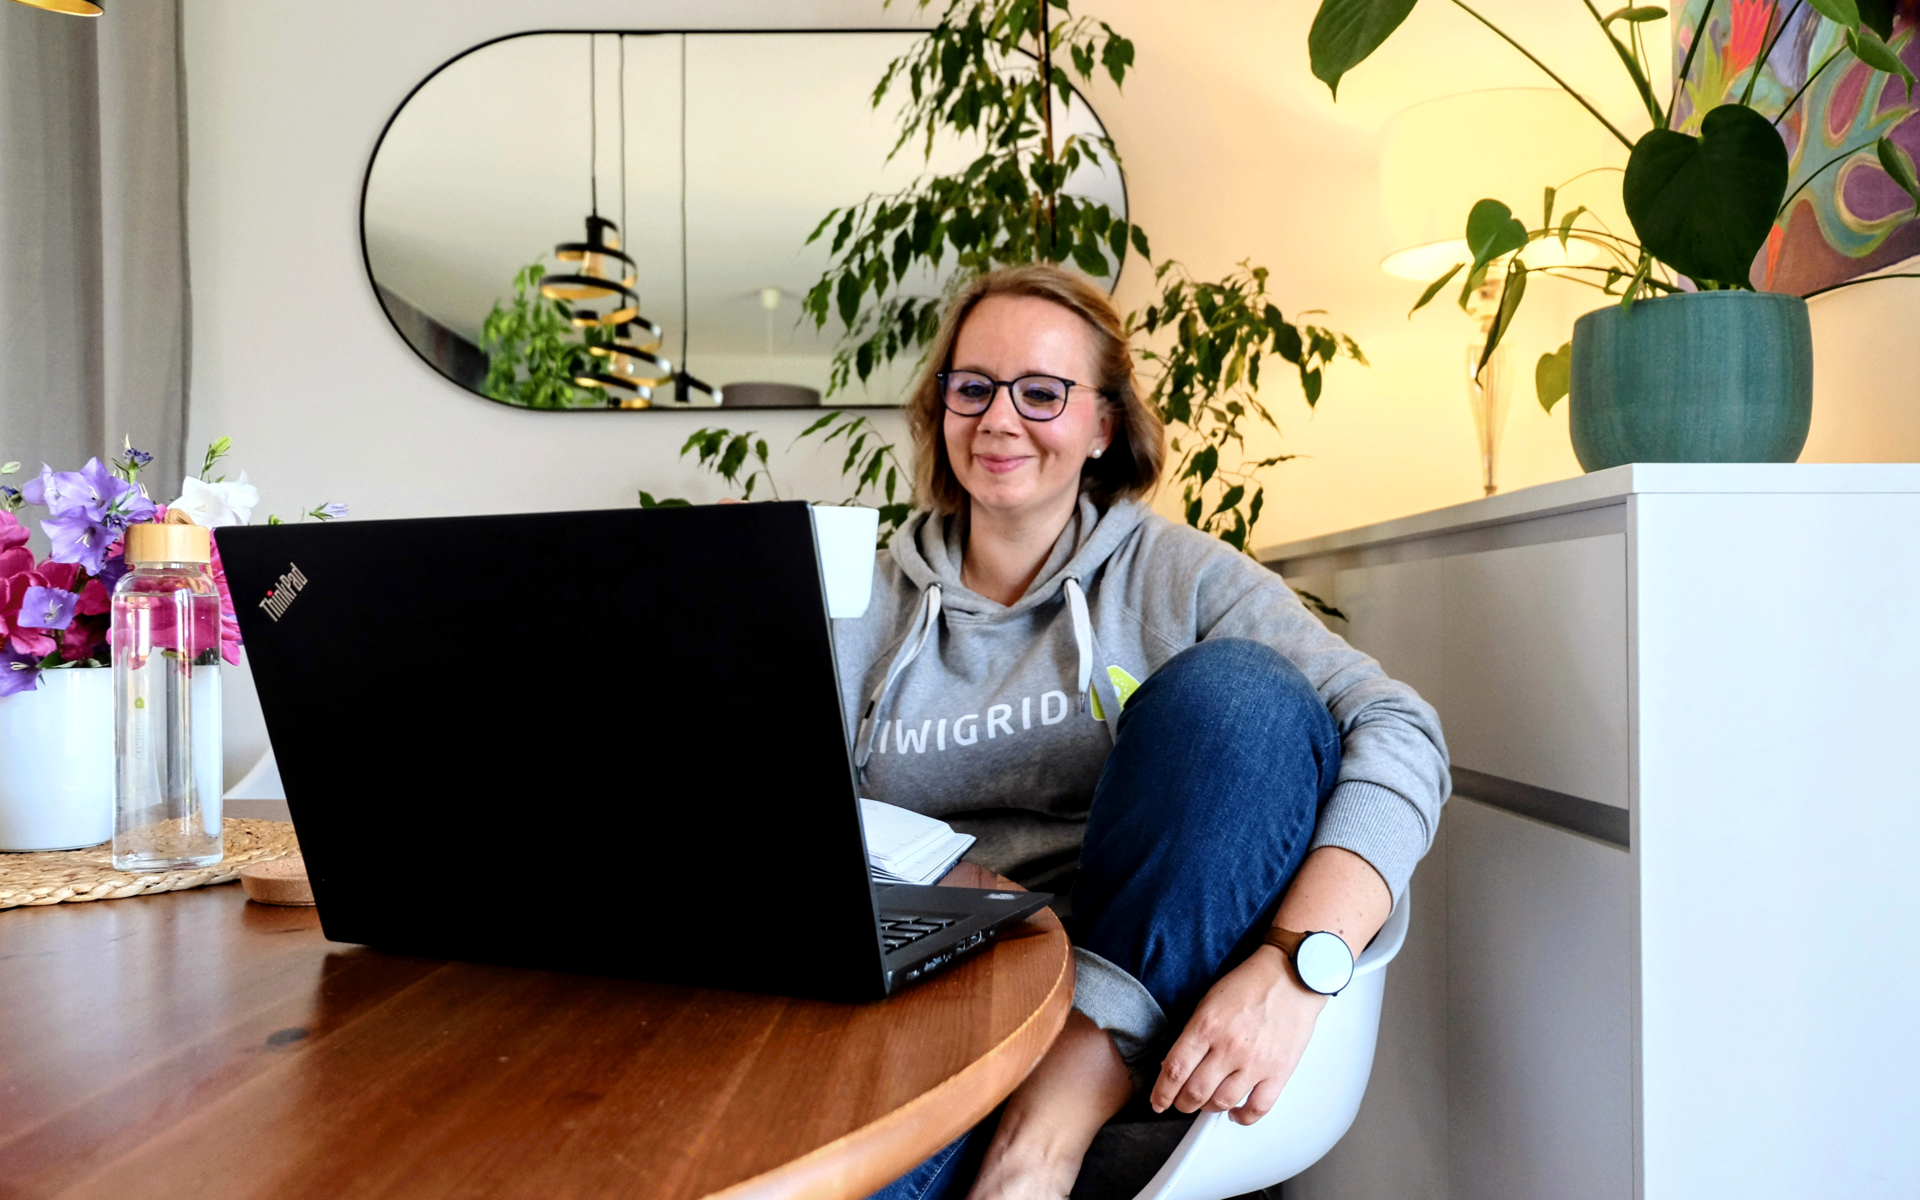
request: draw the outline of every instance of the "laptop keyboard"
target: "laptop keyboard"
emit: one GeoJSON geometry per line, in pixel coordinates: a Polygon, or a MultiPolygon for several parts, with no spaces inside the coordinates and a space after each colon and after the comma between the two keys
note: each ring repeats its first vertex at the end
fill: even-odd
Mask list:
{"type": "Polygon", "coordinates": [[[927,936],[953,925],[956,919],[942,917],[888,913],[880,913],[878,921],[878,928],[883,940],[885,952],[891,953],[927,936]]]}

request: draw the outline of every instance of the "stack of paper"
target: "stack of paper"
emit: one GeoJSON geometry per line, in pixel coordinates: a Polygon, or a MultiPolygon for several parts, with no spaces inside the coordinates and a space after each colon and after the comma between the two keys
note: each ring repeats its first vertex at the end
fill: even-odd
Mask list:
{"type": "Polygon", "coordinates": [[[973,836],[959,833],[943,821],[863,797],[860,802],[871,876],[875,883],[890,884],[931,885],[947,873],[976,840],[973,836]]]}

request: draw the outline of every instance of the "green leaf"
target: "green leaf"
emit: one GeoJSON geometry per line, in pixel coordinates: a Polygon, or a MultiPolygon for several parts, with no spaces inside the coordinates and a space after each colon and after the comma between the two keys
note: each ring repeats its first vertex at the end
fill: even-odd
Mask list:
{"type": "Polygon", "coordinates": [[[1811,7],[1827,18],[1850,28],[1859,26],[1861,22],[1861,14],[1854,0],[1809,0],[1811,7]]]}
{"type": "Polygon", "coordinates": [[[1133,248],[1145,259],[1150,260],[1151,258],[1147,237],[1142,229],[1136,224],[1131,226],[1130,235],[1133,248]]]}
{"type": "Polygon", "coordinates": [[[1190,493],[1189,500],[1185,510],[1186,523],[1193,527],[1198,528],[1203,514],[1203,502],[1200,496],[1190,493]]]}
{"type": "Polygon", "coordinates": [[[1557,351],[1539,356],[1536,366],[1535,377],[1537,397],[1543,409],[1550,414],[1556,402],[1568,395],[1570,386],[1571,352],[1572,348],[1569,342],[1562,345],[1557,351]]]}
{"type": "Polygon", "coordinates": [[[1789,178],[1788,154],[1780,135],[1770,121],[1753,110],[1737,104],[1723,104],[1706,113],[1699,138],[1658,128],[1644,134],[1632,150],[1623,183],[1623,201],[1644,249],[1676,270],[1698,281],[1748,288],[1751,266],[1770,233],[1789,178]]]}
{"type": "Polygon", "coordinates": [[[199,477],[203,480],[207,480],[211,470],[216,463],[230,451],[232,442],[230,436],[221,436],[209,445],[199,477]]]}
{"type": "Polygon", "coordinates": [[[1567,248],[1567,244],[1577,218],[1587,212],[1587,207],[1583,205],[1575,208],[1564,215],[1558,229],[1558,238],[1563,249],[1567,248]]]}
{"type": "Polygon", "coordinates": [[[1218,460],[1218,447],[1209,446],[1196,453],[1186,473],[1198,476],[1203,486],[1211,479],[1217,468],[1218,460]]]}
{"type": "Polygon", "coordinates": [[[1848,29],[1845,36],[1848,47],[1862,62],[1876,70],[1900,77],[1906,85],[1907,100],[1911,101],[1916,80],[1913,73],[1893,50],[1871,29],[1848,29]]]}
{"type": "Polygon", "coordinates": [[[1666,8],[1654,6],[1631,6],[1618,9],[1601,19],[1603,26],[1610,25],[1614,22],[1623,20],[1632,23],[1638,23],[1656,21],[1669,16],[1666,8]]]}
{"type": "Polygon", "coordinates": [[[1343,75],[1370,56],[1402,23],[1413,9],[1417,0],[1323,0],[1310,29],[1308,42],[1312,74],[1327,84],[1336,98],[1338,85],[1343,75]]]}
{"type": "Polygon", "coordinates": [[[1417,311],[1426,305],[1444,288],[1447,283],[1468,264],[1457,263],[1442,276],[1436,280],[1426,288],[1416,303],[1408,312],[1409,319],[1417,311]]]}
{"type": "Polygon", "coordinates": [[[853,271],[847,271],[841,275],[836,288],[836,298],[839,314],[846,325],[852,326],[858,314],[859,304],[864,289],[862,275],[853,271]]]}
{"type": "Polygon", "coordinates": [[[1306,607],[1325,616],[1348,621],[1348,616],[1344,612],[1313,593],[1297,588],[1293,588],[1294,593],[1301,598],[1306,607]]]}
{"type": "Polygon", "coordinates": [[[1510,266],[1502,287],[1500,304],[1475,371],[1477,379],[1508,330],[1526,289],[1528,272],[1524,262],[1516,259],[1510,266]]]}
{"type": "Polygon", "coordinates": [[[1274,339],[1274,349],[1287,362],[1298,365],[1302,364],[1304,356],[1304,345],[1299,329],[1291,324],[1283,324],[1277,329],[1274,339]]]}
{"type": "Polygon", "coordinates": [[[0,475],[13,474],[19,472],[23,466],[20,461],[10,461],[0,465],[0,475]]]}
{"type": "Polygon", "coordinates": [[[1491,199],[1482,199],[1475,204],[1469,214],[1466,226],[1466,238],[1470,252],[1474,255],[1472,266],[1476,272],[1496,258],[1523,248],[1528,240],[1527,230],[1505,203],[1491,199]]]}
{"type": "Polygon", "coordinates": [[[1107,69],[1117,88],[1123,84],[1125,72],[1134,62],[1134,46],[1130,40],[1112,34],[1109,30],[1109,36],[1102,49],[1101,62],[1107,69]]]}
{"type": "MultiPolygon", "coordinates": [[[[1655,260],[1651,254],[1643,252],[1636,270],[1627,281],[1622,290],[1619,308],[1623,313],[1630,312],[1642,285],[1649,276],[1655,260]]],[[[1612,274],[1611,270],[1609,274],[1611,280],[1612,274]]]]}
{"type": "Polygon", "coordinates": [[[1244,486],[1236,484],[1228,489],[1222,496],[1214,510],[1214,515],[1234,509],[1244,497],[1246,490],[1244,486]]]}
{"type": "MultiPolygon", "coordinates": [[[[1920,215],[1920,180],[1916,179],[1915,164],[1905,150],[1887,138],[1881,137],[1876,144],[1876,152],[1883,169],[1915,202],[1916,213],[1920,215]]],[[[16,469],[19,464],[8,464],[16,469]]]]}
{"type": "Polygon", "coordinates": [[[1072,251],[1073,260],[1078,267],[1089,275],[1099,278],[1105,277],[1111,272],[1105,257],[1095,243],[1089,240],[1078,240],[1073,244],[1072,251]]]}

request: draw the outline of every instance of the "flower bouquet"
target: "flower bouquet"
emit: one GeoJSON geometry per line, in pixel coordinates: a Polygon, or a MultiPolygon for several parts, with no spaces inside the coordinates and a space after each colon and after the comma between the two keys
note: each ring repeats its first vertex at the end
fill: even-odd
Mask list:
{"type": "MultiPolygon", "coordinates": [[[[210,446],[198,475],[184,480],[180,496],[165,506],[154,502],[137,476],[153,457],[125,442],[122,454],[107,465],[94,457],[78,472],[56,472],[47,466],[20,487],[0,485],[0,698],[37,688],[43,670],[110,665],[110,601],[113,587],[127,571],[123,541],[128,526],[165,520],[170,509],[209,529],[249,523],[260,496],[244,471],[234,480],[212,474],[232,443],[223,436],[210,446]],[[32,533],[16,516],[27,504],[44,507],[50,515],[39,522],[52,547],[47,559],[37,562],[26,546],[32,533]]],[[[221,596],[221,656],[237,664],[241,637],[216,542],[210,567],[221,596]]],[[[329,520],[346,515],[346,505],[327,502],[303,513],[300,519],[329,520]]],[[[0,464],[0,477],[19,472],[21,463],[0,464]]]]}

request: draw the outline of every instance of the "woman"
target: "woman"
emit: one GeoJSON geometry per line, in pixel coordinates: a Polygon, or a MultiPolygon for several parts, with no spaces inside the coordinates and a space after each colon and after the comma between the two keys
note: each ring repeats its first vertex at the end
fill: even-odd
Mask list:
{"type": "Polygon", "coordinates": [[[877,563],[874,600],[864,618],[836,623],[836,644],[864,795],[946,819],[979,839],[970,857],[1025,884],[1059,891],[1077,859],[1069,922],[1077,963],[1075,1008],[1050,1052],[1007,1102],[990,1137],[980,1127],[879,1193],[890,1200],[1066,1197],[1095,1134],[1139,1089],[1155,1111],[1225,1111],[1249,1125],[1270,1109],[1303,1051],[1324,1001],[1267,933],[1332,931],[1356,954],[1377,933],[1430,841],[1448,785],[1444,745],[1434,710],[1313,619],[1279,578],[1218,540],[1155,515],[1143,502],[1163,464],[1163,427],[1136,390],[1124,328],[1106,295],[1077,276],[1047,265],[986,274],[955,297],[909,404],[920,508],[877,563]]]}

